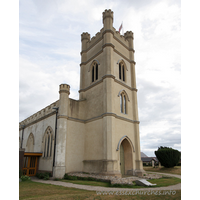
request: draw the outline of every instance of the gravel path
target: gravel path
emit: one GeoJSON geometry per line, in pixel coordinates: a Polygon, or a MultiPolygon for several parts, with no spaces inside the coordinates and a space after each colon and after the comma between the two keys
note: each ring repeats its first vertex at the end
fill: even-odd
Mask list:
{"type": "MultiPolygon", "coordinates": [[[[82,185],[70,183],[59,181],[49,180],[45,180],[39,179],[35,177],[31,177],[31,180],[35,182],[37,182],[49,184],[62,186],[67,187],[80,189],[94,191],[148,191],[169,190],[181,190],[181,183],[175,185],[164,187],[157,187],[139,188],[135,189],[131,188],[116,188],[106,187],[96,186],[82,185]]],[[[150,173],[155,173],[170,176],[174,177],[181,178],[181,175],[171,174],[163,173],[151,172],[147,172],[150,173]]]]}

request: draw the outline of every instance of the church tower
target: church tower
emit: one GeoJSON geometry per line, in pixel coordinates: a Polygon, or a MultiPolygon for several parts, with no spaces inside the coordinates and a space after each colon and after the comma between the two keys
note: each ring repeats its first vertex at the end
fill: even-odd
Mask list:
{"type": "Polygon", "coordinates": [[[103,28],[95,36],[91,38],[89,33],[82,33],[81,38],[82,45],[80,71],[80,80],[79,101],[85,101],[85,139],[84,150],[83,171],[98,173],[106,175],[114,175],[121,176],[121,174],[140,175],[144,173],[140,153],[140,147],[139,124],[138,114],[137,93],[135,68],[133,38],[134,40],[133,31],[128,31],[122,36],[113,26],[113,13],[110,9],[103,12],[103,28]]]}
{"type": "Polygon", "coordinates": [[[113,13],[110,9],[103,12],[103,28],[95,36],[91,38],[89,33],[82,33],[81,38],[82,45],[80,71],[80,81],[79,100],[69,98],[70,92],[70,85],[62,83],[59,87],[59,99],[21,122],[20,121],[19,135],[20,147],[24,149],[29,160],[31,159],[30,155],[36,156],[32,159],[35,159],[38,155],[38,170],[36,163],[34,173],[30,166],[26,166],[22,169],[24,174],[32,176],[38,171],[51,173],[56,178],[63,178],[65,173],[76,172],[84,172],[115,176],[120,176],[124,174],[141,176],[144,172],[140,152],[140,144],[139,127],[136,80],[133,39],[134,39],[133,32],[128,30],[123,36],[113,27],[113,13]]]}

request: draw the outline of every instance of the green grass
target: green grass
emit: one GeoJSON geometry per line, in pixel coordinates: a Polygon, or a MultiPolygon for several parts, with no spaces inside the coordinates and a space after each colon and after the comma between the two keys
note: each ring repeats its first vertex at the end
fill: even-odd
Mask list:
{"type": "Polygon", "coordinates": [[[39,200],[62,200],[81,200],[85,199],[90,200],[109,200],[113,199],[118,200],[126,200],[124,199],[131,200],[142,200],[146,199],[157,200],[163,199],[164,200],[177,200],[181,199],[181,191],[177,190],[175,195],[146,195],[141,194],[139,195],[99,195],[94,191],[90,191],[72,188],[68,188],[66,187],[47,184],[29,181],[24,181],[26,182],[19,182],[19,198],[20,200],[24,199],[39,200]]]}
{"type": "MultiPolygon", "coordinates": [[[[60,181],[72,183],[76,184],[85,185],[96,186],[107,187],[111,187],[128,188],[146,188],[149,186],[139,186],[134,183],[136,182],[133,182],[133,185],[122,185],[118,184],[112,185],[110,183],[97,181],[93,181],[77,180],[67,180],[61,179],[60,181]]],[[[154,179],[148,180],[148,181],[154,184],[158,184],[155,186],[150,186],[153,187],[161,187],[173,185],[180,183],[181,183],[181,179],[173,177],[168,177],[159,179],[154,179]]]]}
{"type": "Polygon", "coordinates": [[[165,177],[167,178],[156,179],[148,180],[149,182],[153,184],[158,184],[155,186],[150,186],[153,187],[163,187],[171,185],[175,185],[179,183],[181,183],[181,179],[174,177],[165,177]]]}
{"type": "Polygon", "coordinates": [[[87,196],[94,193],[92,192],[73,188],[69,188],[60,186],[53,185],[40,183],[29,181],[25,181],[27,182],[19,182],[19,199],[30,199],[28,198],[35,199],[53,199],[51,200],[60,199],[74,199],[75,196],[80,198],[83,199],[87,197],[89,197],[87,196]]]}
{"type": "Polygon", "coordinates": [[[93,181],[77,180],[68,180],[62,179],[59,181],[66,182],[77,184],[83,185],[98,186],[105,187],[109,187],[110,183],[107,182],[93,181]]]}
{"type": "Polygon", "coordinates": [[[146,171],[158,172],[161,173],[165,173],[176,174],[181,175],[181,166],[176,166],[172,168],[166,168],[162,166],[161,168],[156,167],[158,168],[148,167],[144,167],[142,168],[146,171]]]}

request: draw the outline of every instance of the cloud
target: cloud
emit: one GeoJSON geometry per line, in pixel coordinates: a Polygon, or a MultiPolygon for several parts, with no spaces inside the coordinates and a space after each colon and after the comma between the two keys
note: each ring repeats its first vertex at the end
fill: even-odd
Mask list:
{"type": "Polygon", "coordinates": [[[114,20],[113,25],[117,30],[123,20],[124,32],[131,30],[134,32],[134,43],[136,67],[136,78],[138,93],[138,98],[141,142],[141,151],[149,155],[160,146],[165,144],[171,146],[180,150],[181,139],[180,132],[180,119],[181,113],[180,109],[181,67],[181,56],[180,49],[181,39],[180,34],[181,30],[180,21],[180,1],[172,0],[150,0],[148,1],[124,0],[123,3],[119,0],[113,1],[104,0],[100,1],[85,0],[81,1],[63,0],[56,1],[52,0],[36,0],[32,1],[20,0],[19,12],[19,97],[20,121],[57,100],[59,96],[58,90],[61,83],[68,83],[71,87],[70,98],[78,99],[79,79],[81,58],[80,54],[81,48],[81,36],[82,32],[89,32],[92,38],[102,27],[102,12],[106,9],[112,9],[114,12],[114,20]]]}

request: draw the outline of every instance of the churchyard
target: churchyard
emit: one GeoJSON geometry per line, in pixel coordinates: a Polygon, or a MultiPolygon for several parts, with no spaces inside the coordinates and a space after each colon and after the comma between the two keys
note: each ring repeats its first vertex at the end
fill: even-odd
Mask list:
{"type": "MultiPolygon", "coordinates": [[[[80,200],[84,199],[93,200],[98,200],[96,199],[103,200],[114,199],[118,200],[125,199],[153,199],[151,200],[166,199],[164,200],[171,199],[175,200],[181,199],[181,190],[177,190],[172,194],[163,193],[164,191],[160,190],[160,193],[155,191],[151,194],[143,193],[145,192],[139,189],[146,188],[143,186],[138,186],[134,184],[131,186],[115,186],[119,188],[124,188],[124,192],[121,192],[117,194],[107,193],[98,193],[95,191],[90,191],[81,189],[71,188],[60,186],[42,183],[31,181],[23,181],[19,183],[19,199],[59,199],[57,200],[63,199],[67,199],[71,200],[73,199],[80,200]],[[126,193],[126,187],[129,192],[131,188],[138,189],[137,192],[130,193],[130,192],[126,193]]],[[[148,181],[152,183],[157,185],[152,187],[156,187],[160,188],[171,185],[175,185],[181,182],[180,178],[170,177],[164,177],[160,179],[153,179],[148,181]]],[[[61,179],[63,180],[56,179],[53,181],[59,181],[77,184],[84,185],[95,186],[106,187],[112,189],[112,188],[108,182],[95,181],[85,180],[69,180],[61,179]]],[[[148,174],[148,171],[152,171],[156,172],[176,174],[181,175],[181,169],[180,165],[175,167],[170,169],[162,167],[162,168],[145,167],[144,169],[148,174]]]]}

